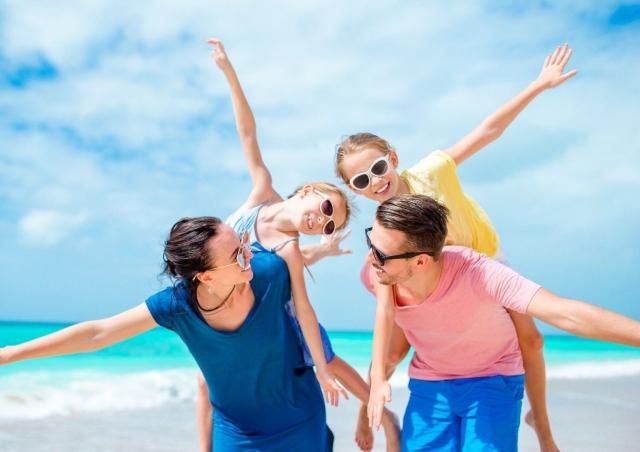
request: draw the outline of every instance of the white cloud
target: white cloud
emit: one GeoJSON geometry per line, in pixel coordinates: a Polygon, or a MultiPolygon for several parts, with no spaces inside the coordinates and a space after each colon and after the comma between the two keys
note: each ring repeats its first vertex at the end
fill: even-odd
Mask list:
{"type": "MultiPolygon", "coordinates": [[[[612,2],[576,6],[573,2],[556,2],[549,7],[529,6],[508,9],[481,2],[334,3],[292,2],[155,2],[152,9],[145,3],[99,1],[56,4],[26,1],[4,6],[2,18],[3,40],[0,52],[13,69],[43,56],[58,69],[57,79],[30,82],[24,89],[0,89],[0,114],[7,118],[0,127],[0,220],[19,226],[26,243],[54,243],[66,240],[63,231],[76,228],[101,237],[95,252],[132,243],[158,246],[172,222],[181,215],[226,214],[243,200],[250,190],[235,133],[226,84],[209,57],[205,40],[209,35],[223,38],[257,117],[260,142],[277,186],[285,193],[302,180],[333,179],[333,147],[343,134],[369,129],[387,138],[398,148],[403,164],[409,164],[435,148],[452,144],[494,109],[536,77],[546,52],[566,40],[576,49],[571,66],[581,70],[577,78],[535,100],[498,143],[464,165],[462,172],[467,190],[483,201],[507,237],[525,224],[568,239],[572,231],[606,223],[608,217],[632,226],[640,224],[640,215],[628,207],[640,193],[636,84],[640,76],[636,34],[606,27],[606,16],[616,6],[612,2]],[[588,203],[598,203],[597,213],[588,203]]],[[[348,264],[335,260],[336,267],[345,268],[348,264]]],[[[144,257],[156,263],[158,255],[144,257]]]]}
{"type": "Polygon", "coordinates": [[[84,212],[74,213],[65,213],[53,210],[35,210],[27,213],[18,223],[18,228],[22,238],[29,246],[52,246],[57,244],[74,233],[86,223],[88,219],[88,215],[84,212]]]}

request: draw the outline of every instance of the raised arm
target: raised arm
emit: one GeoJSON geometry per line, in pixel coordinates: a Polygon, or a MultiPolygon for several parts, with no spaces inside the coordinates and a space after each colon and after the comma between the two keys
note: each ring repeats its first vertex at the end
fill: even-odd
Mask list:
{"type": "Polygon", "coordinates": [[[540,289],[536,292],[527,309],[527,314],[577,336],[611,342],[640,347],[640,322],[602,308],[580,301],[560,297],[544,289],[540,289]]]}
{"type": "Polygon", "coordinates": [[[248,201],[249,205],[257,205],[275,196],[270,173],[262,158],[257,139],[256,123],[251,109],[243,91],[236,73],[226,53],[222,41],[212,38],[207,41],[213,46],[212,57],[225,76],[229,85],[236,126],[253,185],[252,191],[248,201]]]}
{"type": "Polygon", "coordinates": [[[558,86],[576,74],[576,70],[563,74],[564,69],[570,58],[572,49],[566,44],[558,48],[546,58],[539,76],[521,92],[484,120],[471,132],[445,151],[449,154],[458,165],[471,156],[501,136],[504,131],[532,100],[545,90],[558,86]]]}
{"type": "Polygon", "coordinates": [[[136,307],[109,318],[79,323],[56,332],[21,344],[7,346],[0,349],[0,364],[7,364],[28,359],[94,351],[124,340],[142,333],[157,326],[144,302],[136,307]]]}
{"type": "Polygon", "coordinates": [[[376,296],[376,313],[374,329],[373,346],[373,354],[371,368],[371,383],[370,396],[368,406],[368,414],[370,426],[374,426],[379,429],[382,419],[384,404],[391,401],[391,389],[386,377],[385,366],[385,362],[388,352],[392,328],[393,328],[393,291],[392,286],[386,285],[382,285],[374,281],[376,296]]]}
{"type": "Polygon", "coordinates": [[[332,374],[328,371],[317,319],[315,312],[309,300],[305,285],[303,259],[297,241],[293,241],[287,244],[279,253],[284,259],[287,264],[290,275],[295,313],[308,348],[316,368],[316,375],[325,395],[325,400],[337,407],[340,393],[346,398],[348,398],[346,391],[337,382],[332,374]]]}

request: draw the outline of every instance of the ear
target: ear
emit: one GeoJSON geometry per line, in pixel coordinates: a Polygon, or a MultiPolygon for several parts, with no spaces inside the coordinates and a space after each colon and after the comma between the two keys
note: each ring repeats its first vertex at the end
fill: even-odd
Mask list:
{"type": "Polygon", "coordinates": [[[302,187],[299,191],[300,196],[303,198],[313,191],[313,187],[311,185],[307,184],[303,186],[302,187]]]}
{"type": "Polygon", "coordinates": [[[389,153],[391,163],[394,169],[397,169],[399,164],[399,158],[397,152],[396,153],[395,149],[391,149],[389,153]]]}
{"type": "Polygon", "coordinates": [[[196,276],[200,283],[204,285],[211,285],[213,281],[214,275],[213,277],[213,272],[205,271],[197,274],[196,276]]]}

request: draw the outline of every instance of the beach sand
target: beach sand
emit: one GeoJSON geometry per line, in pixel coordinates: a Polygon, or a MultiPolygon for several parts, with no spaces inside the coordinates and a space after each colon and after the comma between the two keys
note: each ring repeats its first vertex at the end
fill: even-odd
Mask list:
{"type": "MultiPolygon", "coordinates": [[[[185,403],[153,409],[85,414],[34,420],[0,420],[0,452],[28,452],[99,451],[104,452],[197,451],[197,444],[193,403],[185,403]]],[[[640,414],[640,376],[591,380],[549,380],[549,409],[556,439],[562,451],[617,451],[640,450],[640,429],[638,422],[640,414]]],[[[336,437],[334,451],[358,451],[353,441],[355,421],[358,405],[354,400],[349,400],[338,408],[327,407],[328,421],[336,437]]],[[[535,437],[531,429],[523,425],[520,430],[520,451],[538,451],[535,437]]],[[[391,408],[401,417],[409,392],[403,388],[394,388],[391,408]]],[[[375,451],[384,451],[384,437],[381,431],[376,434],[375,451]]],[[[300,451],[309,450],[302,446],[300,451]]]]}

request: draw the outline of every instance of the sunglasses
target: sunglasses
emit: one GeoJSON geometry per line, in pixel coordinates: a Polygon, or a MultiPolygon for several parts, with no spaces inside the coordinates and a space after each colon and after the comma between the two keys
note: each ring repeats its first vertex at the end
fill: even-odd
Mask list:
{"type": "Polygon", "coordinates": [[[356,174],[349,180],[349,184],[354,188],[361,191],[366,189],[371,183],[371,176],[377,176],[379,177],[385,175],[390,169],[389,153],[387,155],[380,157],[373,161],[371,165],[367,171],[356,174]]]}
{"type": "Polygon", "coordinates": [[[320,211],[322,215],[328,218],[323,227],[322,232],[325,235],[329,236],[333,234],[336,229],[336,224],[332,217],[334,212],[334,208],[331,199],[322,193],[316,190],[314,190],[322,199],[320,203],[320,211]]]}
{"type": "Polygon", "coordinates": [[[236,253],[235,262],[228,264],[212,268],[210,271],[214,271],[219,269],[237,265],[243,270],[248,270],[250,261],[246,256],[250,254],[249,241],[249,234],[245,231],[240,238],[240,245],[236,253]]]}
{"type": "Polygon", "coordinates": [[[413,252],[405,253],[394,255],[386,255],[372,244],[370,238],[371,227],[365,229],[366,242],[368,246],[371,251],[376,262],[382,267],[386,261],[396,259],[405,259],[417,256],[422,254],[426,254],[431,256],[433,254],[425,251],[419,252],[413,252]]]}

